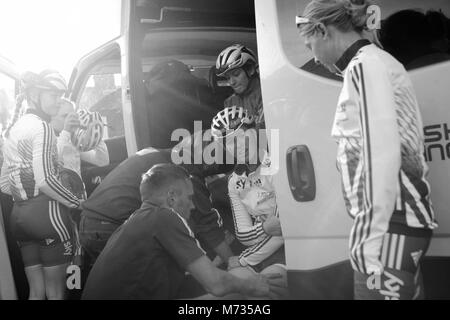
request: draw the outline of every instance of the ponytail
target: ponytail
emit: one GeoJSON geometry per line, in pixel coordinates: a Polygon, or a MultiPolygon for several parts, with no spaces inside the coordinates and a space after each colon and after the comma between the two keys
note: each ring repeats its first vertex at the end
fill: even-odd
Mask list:
{"type": "Polygon", "coordinates": [[[16,105],[14,111],[14,113],[5,131],[4,132],[4,136],[6,139],[9,135],[9,132],[10,130],[16,122],[17,122],[21,115],[23,101],[24,101],[26,97],[25,93],[20,93],[16,98],[16,105]]]}
{"type": "Polygon", "coordinates": [[[299,26],[300,32],[303,36],[309,36],[313,34],[317,31],[317,26],[320,22],[325,25],[331,25],[344,32],[353,31],[360,33],[366,29],[369,16],[367,12],[368,8],[373,3],[369,0],[312,0],[306,7],[302,16],[309,19],[313,23],[303,24],[299,26]]]}

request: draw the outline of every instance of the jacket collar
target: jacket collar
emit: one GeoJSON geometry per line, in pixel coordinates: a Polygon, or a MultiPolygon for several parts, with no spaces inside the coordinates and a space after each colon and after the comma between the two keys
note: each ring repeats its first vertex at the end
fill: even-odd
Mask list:
{"type": "Polygon", "coordinates": [[[369,40],[365,39],[360,39],[355,42],[348,48],[346,50],[343,54],[338,60],[335,64],[336,68],[338,69],[341,74],[343,74],[348,65],[362,47],[372,44],[369,40]]]}
{"type": "Polygon", "coordinates": [[[44,121],[48,123],[51,121],[51,116],[45,113],[41,110],[33,108],[28,108],[26,112],[28,114],[33,114],[37,116],[43,120],[44,121]]]}

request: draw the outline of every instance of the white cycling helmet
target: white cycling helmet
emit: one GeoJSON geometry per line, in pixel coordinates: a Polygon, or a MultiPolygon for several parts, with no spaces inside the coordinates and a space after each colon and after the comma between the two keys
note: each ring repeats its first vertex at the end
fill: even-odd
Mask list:
{"type": "Polygon", "coordinates": [[[103,137],[104,125],[102,121],[101,115],[97,112],[90,112],[84,109],[77,110],[80,122],[80,127],[75,132],[72,137],[72,143],[77,147],[80,152],[85,152],[93,149],[98,146],[101,141],[103,137]]]}
{"type": "Polygon", "coordinates": [[[218,57],[216,61],[216,72],[217,76],[223,76],[227,72],[234,69],[243,67],[246,63],[253,63],[257,67],[258,65],[256,56],[253,51],[246,47],[242,45],[238,44],[233,45],[228,47],[221,52],[218,57]]]}
{"type": "Polygon", "coordinates": [[[217,113],[217,115],[213,118],[211,126],[211,134],[216,138],[224,138],[232,134],[241,128],[245,124],[251,125],[255,123],[254,117],[249,115],[247,111],[241,107],[233,106],[224,109],[217,113]]]}
{"type": "Polygon", "coordinates": [[[24,73],[21,77],[21,83],[22,87],[25,91],[31,88],[35,88],[43,90],[62,92],[63,93],[67,91],[67,86],[66,82],[64,78],[61,74],[56,71],[48,69],[49,70],[45,70],[38,74],[32,72],[28,72],[24,73]]]}

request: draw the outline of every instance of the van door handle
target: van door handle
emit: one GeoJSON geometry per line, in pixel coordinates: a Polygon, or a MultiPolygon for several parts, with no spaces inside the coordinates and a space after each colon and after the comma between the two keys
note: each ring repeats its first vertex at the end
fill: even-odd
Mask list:
{"type": "Polygon", "coordinates": [[[311,156],[308,147],[305,145],[299,145],[297,146],[293,146],[288,149],[286,158],[287,164],[288,179],[291,191],[293,196],[296,201],[301,202],[313,201],[315,198],[316,188],[314,168],[311,156]]]}

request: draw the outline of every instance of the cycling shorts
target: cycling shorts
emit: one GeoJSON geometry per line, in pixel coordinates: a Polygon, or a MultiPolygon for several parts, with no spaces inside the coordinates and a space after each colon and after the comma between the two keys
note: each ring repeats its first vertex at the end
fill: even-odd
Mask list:
{"type": "Polygon", "coordinates": [[[73,226],[69,214],[69,209],[61,204],[45,195],[36,196],[38,197],[23,201],[15,202],[11,216],[11,229],[20,247],[25,267],[37,265],[42,265],[46,267],[54,266],[64,264],[71,262],[74,251],[73,240],[73,226]]]}

